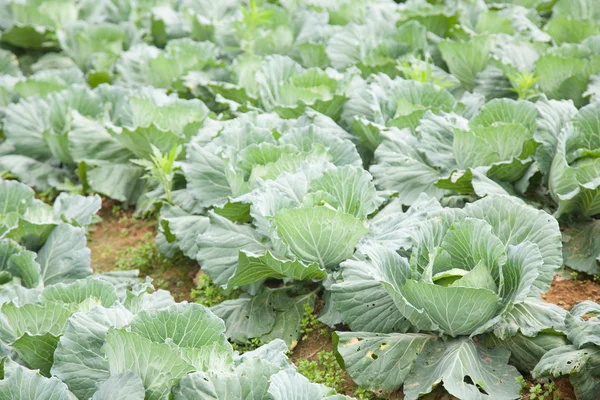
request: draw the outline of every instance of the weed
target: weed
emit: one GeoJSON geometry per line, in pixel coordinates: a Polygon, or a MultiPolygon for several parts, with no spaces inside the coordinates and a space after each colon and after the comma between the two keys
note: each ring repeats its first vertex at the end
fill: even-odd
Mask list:
{"type": "Polygon", "coordinates": [[[255,41],[261,28],[269,26],[274,15],[273,10],[259,10],[258,5],[256,0],[249,0],[248,7],[242,7],[241,10],[243,17],[234,27],[240,40],[240,44],[242,49],[250,53],[253,53],[255,41]]]}
{"type": "Polygon", "coordinates": [[[309,304],[304,304],[304,313],[303,317],[301,321],[301,326],[300,331],[302,335],[302,339],[305,340],[309,334],[317,330],[321,335],[329,337],[331,336],[331,331],[322,323],[318,320],[318,316],[315,311],[313,307],[309,304]]]}
{"type": "Polygon", "coordinates": [[[518,377],[517,381],[521,386],[523,390],[523,395],[522,393],[521,399],[526,400],[560,400],[560,392],[557,390],[555,390],[555,382],[551,380],[546,383],[540,383],[534,384],[527,381],[522,377],[518,377]]]}
{"type": "Polygon", "coordinates": [[[159,183],[163,188],[167,202],[172,204],[172,192],[173,180],[175,176],[175,169],[174,165],[175,161],[182,151],[182,146],[174,146],[168,153],[164,154],[152,144],[152,154],[150,154],[150,160],[139,159],[130,161],[145,168],[146,172],[143,178],[149,180],[153,180],[159,183]]]}
{"type": "Polygon", "coordinates": [[[344,370],[340,367],[333,353],[329,351],[321,351],[317,354],[318,360],[314,361],[303,359],[299,359],[297,363],[298,371],[309,379],[310,381],[326,385],[340,392],[344,390],[342,385],[345,378],[344,370]]]}
{"type": "Polygon", "coordinates": [[[248,342],[244,344],[235,343],[231,343],[234,350],[239,352],[242,354],[246,352],[254,350],[259,347],[265,344],[258,338],[253,338],[248,342]]]}
{"type": "Polygon", "coordinates": [[[161,256],[152,238],[151,234],[144,236],[142,243],[136,247],[131,247],[117,252],[117,256],[118,258],[115,264],[115,270],[131,270],[135,269],[139,270],[141,276],[150,274],[154,270],[167,268],[171,263],[169,260],[161,256]]]}
{"type": "Polygon", "coordinates": [[[535,74],[528,71],[523,71],[515,74],[507,75],[513,86],[513,91],[516,92],[520,100],[525,100],[537,95],[537,91],[533,87],[540,78],[535,76],[535,74]]]}
{"type": "Polygon", "coordinates": [[[226,290],[214,284],[208,275],[204,273],[200,273],[197,278],[197,283],[196,288],[191,290],[190,296],[194,302],[210,307],[229,299],[233,299],[239,297],[239,291],[226,290]]]}
{"type": "Polygon", "coordinates": [[[115,217],[119,216],[122,211],[122,209],[120,205],[113,205],[111,208],[111,213],[113,217],[115,217]]]}

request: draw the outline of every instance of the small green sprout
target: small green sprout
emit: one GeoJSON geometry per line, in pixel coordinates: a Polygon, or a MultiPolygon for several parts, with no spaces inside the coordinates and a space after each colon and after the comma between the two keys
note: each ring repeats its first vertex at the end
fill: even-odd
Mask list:
{"type": "Polygon", "coordinates": [[[138,160],[132,160],[132,162],[145,168],[147,173],[143,177],[148,180],[155,180],[162,186],[168,203],[172,203],[172,189],[175,172],[174,164],[182,150],[181,145],[173,147],[171,151],[163,155],[159,149],[152,144],[152,153],[150,156],[150,160],[136,159],[138,160]]]}

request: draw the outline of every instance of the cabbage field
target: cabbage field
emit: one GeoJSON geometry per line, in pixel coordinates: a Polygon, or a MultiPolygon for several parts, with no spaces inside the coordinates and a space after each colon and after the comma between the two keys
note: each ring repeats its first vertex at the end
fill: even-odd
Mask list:
{"type": "Polygon", "coordinates": [[[600,400],[600,0],[0,0],[0,400],[450,400],[600,400]]]}

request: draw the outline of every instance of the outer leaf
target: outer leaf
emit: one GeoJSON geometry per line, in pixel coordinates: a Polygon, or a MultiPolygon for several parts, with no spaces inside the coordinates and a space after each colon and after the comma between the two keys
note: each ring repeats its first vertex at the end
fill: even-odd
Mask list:
{"type": "Polygon", "coordinates": [[[375,163],[370,169],[374,177],[375,184],[381,189],[392,190],[396,191],[401,202],[408,205],[413,204],[423,192],[433,198],[440,198],[445,194],[443,190],[435,186],[440,176],[439,170],[428,164],[426,158],[417,151],[418,141],[411,133],[406,130],[391,129],[382,136],[382,143],[375,153],[375,163]]]}
{"type": "Polygon", "coordinates": [[[221,216],[211,213],[211,224],[208,230],[198,237],[198,245],[200,249],[196,258],[204,270],[208,272],[214,282],[218,285],[225,285],[231,276],[235,273],[235,269],[237,265],[240,250],[259,254],[268,249],[263,243],[263,239],[250,225],[239,225],[232,222],[221,216]]]}
{"type": "Polygon", "coordinates": [[[272,297],[277,293],[270,290],[268,290],[260,294],[252,297],[243,297],[233,300],[227,300],[211,308],[214,313],[225,321],[227,327],[226,336],[234,341],[243,343],[252,338],[259,337],[268,333],[272,330],[276,320],[276,313],[271,303],[272,297]]]}
{"type": "Polygon", "coordinates": [[[0,398],[8,400],[72,400],[71,395],[66,385],[56,378],[45,378],[35,371],[32,371],[20,366],[16,366],[14,370],[0,382],[0,398]]]}
{"type": "Polygon", "coordinates": [[[130,371],[128,371],[123,374],[114,375],[102,383],[92,397],[91,400],[143,400],[145,397],[145,390],[142,381],[139,376],[130,371]]]}
{"type": "Polygon", "coordinates": [[[159,310],[145,310],[134,316],[128,329],[133,333],[157,343],[172,343],[183,348],[200,348],[214,343],[225,344],[225,324],[207,308],[198,304],[179,303],[159,310]]]}
{"type": "Polygon", "coordinates": [[[28,365],[36,369],[40,369],[42,373],[48,375],[53,362],[53,354],[56,348],[59,337],[64,332],[67,322],[73,311],[59,302],[49,302],[43,305],[37,304],[28,304],[18,307],[11,302],[2,306],[2,312],[11,330],[13,338],[11,346],[28,365]]]}
{"type": "Polygon", "coordinates": [[[594,220],[576,223],[567,226],[563,233],[563,253],[565,265],[575,270],[593,275],[600,273],[600,267],[598,263],[600,260],[600,222],[594,220]]]}
{"type": "Polygon", "coordinates": [[[530,373],[535,367],[543,356],[552,349],[566,345],[568,342],[563,335],[552,333],[542,333],[532,337],[526,336],[518,332],[516,335],[500,339],[494,335],[485,336],[482,340],[483,344],[491,348],[500,347],[509,350],[511,354],[510,360],[510,364],[515,366],[523,373],[530,373]]]}
{"type": "Polygon", "coordinates": [[[503,340],[511,337],[519,332],[528,337],[533,337],[542,332],[549,330],[553,330],[557,332],[565,332],[565,326],[564,321],[567,313],[564,309],[536,298],[528,298],[521,303],[515,304],[494,328],[494,334],[503,340]]]}
{"type": "Polygon", "coordinates": [[[381,390],[387,392],[400,388],[413,368],[415,359],[422,351],[425,345],[431,340],[435,340],[435,336],[424,334],[385,334],[362,332],[335,332],[334,337],[334,347],[340,363],[346,370],[352,379],[360,386],[369,390],[376,391],[381,390]]]}
{"type": "Polygon", "coordinates": [[[61,283],[47,287],[41,294],[40,301],[54,301],[58,302],[79,304],[88,299],[93,299],[99,302],[105,307],[111,307],[118,299],[115,288],[111,283],[95,278],[91,278],[77,280],[69,284],[61,283]]]}
{"type": "Polygon", "coordinates": [[[413,400],[423,394],[431,392],[435,386],[441,382],[449,393],[461,399],[518,399],[521,389],[517,381],[519,374],[515,368],[507,364],[510,354],[506,349],[500,349],[488,350],[467,338],[450,341],[445,343],[439,340],[429,342],[425,350],[417,359],[413,372],[407,377],[404,387],[404,392],[407,400],[413,400]]]}
{"type": "Polygon", "coordinates": [[[476,74],[480,72],[485,68],[489,61],[489,56],[493,43],[490,37],[481,36],[473,38],[470,42],[465,43],[445,41],[440,43],[438,47],[452,74],[458,78],[468,91],[473,89],[476,74]]]}
{"type": "Polygon", "coordinates": [[[340,265],[344,281],[333,284],[329,289],[332,293],[331,301],[333,307],[341,314],[341,322],[345,323],[354,331],[389,333],[390,332],[406,332],[411,326],[396,306],[394,300],[382,285],[381,281],[386,279],[386,272],[394,270],[400,277],[399,287],[411,276],[410,266],[395,251],[379,246],[374,245],[362,250],[369,256],[367,260],[347,260],[340,265]]]}
{"type": "Polygon", "coordinates": [[[255,359],[243,363],[230,372],[220,371],[198,372],[186,375],[182,378],[179,386],[175,389],[174,396],[174,400],[252,400],[272,399],[267,393],[269,385],[269,378],[279,369],[265,360],[255,359]]]}
{"type": "Polygon", "coordinates": [[[240,251],[238,265],[234,274],[229,280],[227,284],[228,288],[247,285],[267,278],[275,278],[279,279],[290,278],[296,280],[321,280],[327,277],[325,270],[320,267],[317,263],[306,265],[298,260],[289,261],[276,258],[272,253],[268,251],[262,256],[256,256],[240,251]]]}
{"type": "Polygon", "coordinates": [[[164,235],[169,243],[174,243],[188,258],[194,258],[198,252],[198,246],[196,242],[198,235],[203,233],[208,229],[210,222],[209,217],[194,215],[189,213],[180,208],[165,204],[161,207],[160,216],[160,222],[159,231],[164,235]]]}
{"type": "Polygon", "coordinates": [[[335,390],[320,384],[313,383],[303,376],[292,369],[285,369],[272,376],[268,392],[274,400],[315,400],[336,399],[328,397],[335,394],[335,390]]]}
{"type": "Polygon", "coordinates": [[[97,307],[85,313],[76,313],[69,319],[67,327],[54,353],[54,362],[51,372],[67,384],[72,392],[79,398],[89,398],[95,393],[97,385],[109,378],[110,374],[108,364],[102,347],[105,343],[106,335],[111,327],[119,329],[127,326],[133,315],[122,306],[116,305],[110,308],[97,307]]]}
{"type": "Polygon", "coordinates": [[[571,375],[572,382],[578,399],[587,400],[593,400],[597,394],[600,387],[597,373],[594,369],[600,364],[600,348],[588,348],[578,349],[572,345],[565,345],[551,350],[544,355],[532,373],[534,377],[545,376],[552,376],[557,377],[563,375],[571,375]]]}
{"type": "Polygon", "coordinates": [[[45,285],[50,285],[61,282],[69,282],[77,279],[84,278],[92,273],[90,266],[90,251],[86,246],[86,241],[83,229],[64,224],[55,228],[50,234],[46,242],[38,254],[37,260],[41,267],[42,279],[45,285]]]}
{"type": "Polygon", "coordinates": [[[568,121],[572,120],[577,112],[576,108],[571,101],[565,100],[561,101],[553,100],[547,100],[545,96],[536,102],[536,107],[538,111],[537,128],[533,138],[540,143],[536,151],[536,159],[540,169],[544,174],[548,174],[556,151],[557,141],[559,133],[568,121]]]}

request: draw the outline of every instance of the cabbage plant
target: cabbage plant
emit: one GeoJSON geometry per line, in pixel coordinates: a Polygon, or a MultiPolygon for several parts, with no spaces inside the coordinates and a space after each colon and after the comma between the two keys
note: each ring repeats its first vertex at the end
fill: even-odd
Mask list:
{"type": "MultiPolygon", "coordinates": [[[[407,232],[412,241],[395,241],[373,240],[359,248],[356,256],[340,264],[341,278],[330,287],[332,306],[325,318],[329,323],[346,323],[353,332],[336,332],[334,342],[340,361],[358,384],[373,390],[391,391],[401,387],[409,400],[430,392],[441,382],[449,393],[463,399],[480,398],[488,394],[500,399],[515,399],[519,397],[518,370],[508,363],[512,350],[519,351],[517,366],[531,365],[530,359],[539,359],[546,349],[565,344],[560,335],[564,327],[548,322],[561,317],[560,310],[538,300],[539,294],[547,290],[556,270],[562,264],[560,234],[557,222],[549,215],[510,198],[492,196],[469,204],[463,209],[441,208],[435,205],[417,204],[427,213],[426,220],[416,224],[407,232]],[[529,346],[500,345],[494,342],[516,336],[529,346]],[[558,340],[543,338],[540,334],[555,331],[558,340]]],[[[412,214],[404,217],[405,221],[419,217],[416,209],[412,214]]]]}
{"type": "Polygon", "coordinates": [[[308,112],[296,120],[285,120],[274,114],[247,113],[233,120],[221,121],[207,120],[188,145],[186,159],[179,164],[185,179],[184,187],[178,186],[173,193],[173,202],[161,207],[160,220],[159,250],[168,255],[178,249],[191,258],[195,258],[197,247],[195,243],[198,233],[202,233],[208,225],[206,210],[212,208],[218,214],[236,222],[248,222],[250,218],[250,202],[241,202],[238,198],[254,190],[261,181],[273,180],[285,172],[294,173],[305,163],[329,162],[339,166],[349,165],[360,166],[362,161],[351,140],[352,136],[340,128],[330,119],[318,113],[308,112]]]}
{"type": "Polygon", "coordinates": [[[455,113],[437,113],[427,110],[417,121],[414,134],[407,129],[388,129],[381,134],[381,143],[375,152],[374,163],[370,169],[379,188],[397,191],[400,199],[406,204],[412,204],[422,192],[438,198],[450,193],[486,195],[491,194],[513,194],[524,193],[529,186],[529,180],[535,171],[534,158],[539,143],[535,140],[537,109],[531,102],[506,99],[497,99],[489,102],[469,120],[455,113]]]}
{"type": "Polygon", "coordinates": [[[6,107],[3,129],[9,152],[0,156],[0,165],[26,183],[39,189],[45,189],[75,182],[81,190],[92,190],[126,203],[134,204],[146,186],[140,179],[144,170],[128,161],[135,159],[150,159],[153,145],[164,153],[190,140],[207,116],[208,110],[204,103],[196,99],[184,100],[152,88],[133,90],[104,85],[92,90],[76,84],[68,89],[50,93],[46,96],[34,95],[24,98],[6,107]],[[73,172],[76,168],[79,172],[77,177],[73,172]]]}
{"type": "Polygon", "coordinates": [[[100,196],[88,197],[62,194],[56,199],[54,206],[50,206],[35,198],[33,190],[25,185],[14,181],[0,181],[0,197],[4,206],[0,210],[0,273],[1,279],[0,288],[8,288],[14,286],[22,286],[26,288],[40,288],[62,282],[68,282],[88,276],[92,273],[90,266],[90,252],[87,248],[84,228],[92,222],[92,217],[100,208],[100,196]]]}
{"type": "Polygon", "coordinates": [[[120,295],[113,284],[101,279],[92,277],[67,284],[57,284],[40,291],[23,291],[9,300],[3,300],[0,340],[10,356],[2,359],[3,375],[0,381],[0,394],[7,399],[163,399],[170,396],[176,399],[230,399],[234,398],[269,399],[309,398],[314,400],[347,398],[326,387],[312,383],[297,372],[286,356],[287,347],[280,339],[242,355],[234,351],[226,339],[224,322],[205,307],[197,304],[175,303],[169,293],[161,290],[151,293],[153,288],[149,282],[134,285],[120,295]]]}
{"type": "Polygon", "coordinates": [[[381,203],[368,173],[361,168],[350,166],[337,167],[324,163],[305,166],[297,173],[283,173],[273,180],[262,182],[257,189],[239,199],[250,203],[251,224],[237,224],[215,213],[209,213],[210,225],[198,238],[196,259],[216,284],[229,288],[241,287],[247,293],[238,299],[225,301],[212,309],[227,322],[229,336],[234,340],[242,342],[257,337],[266,340],[273,337],[282,338],[292,347],[296,345],[300,335],[300,325],[305,304],[314,305],[319,287],[311,282],[325,279],[342,261],[351,256],[360,240],[366,233],[365,220],[381,203]],[[262,284],[266,279],[283,281],[284,285],[266,287],[262,284]],[[274,307],[261,307],[269,303],[274,307]],[[295,284],[284,284],[291,281],[295,284]]]}

